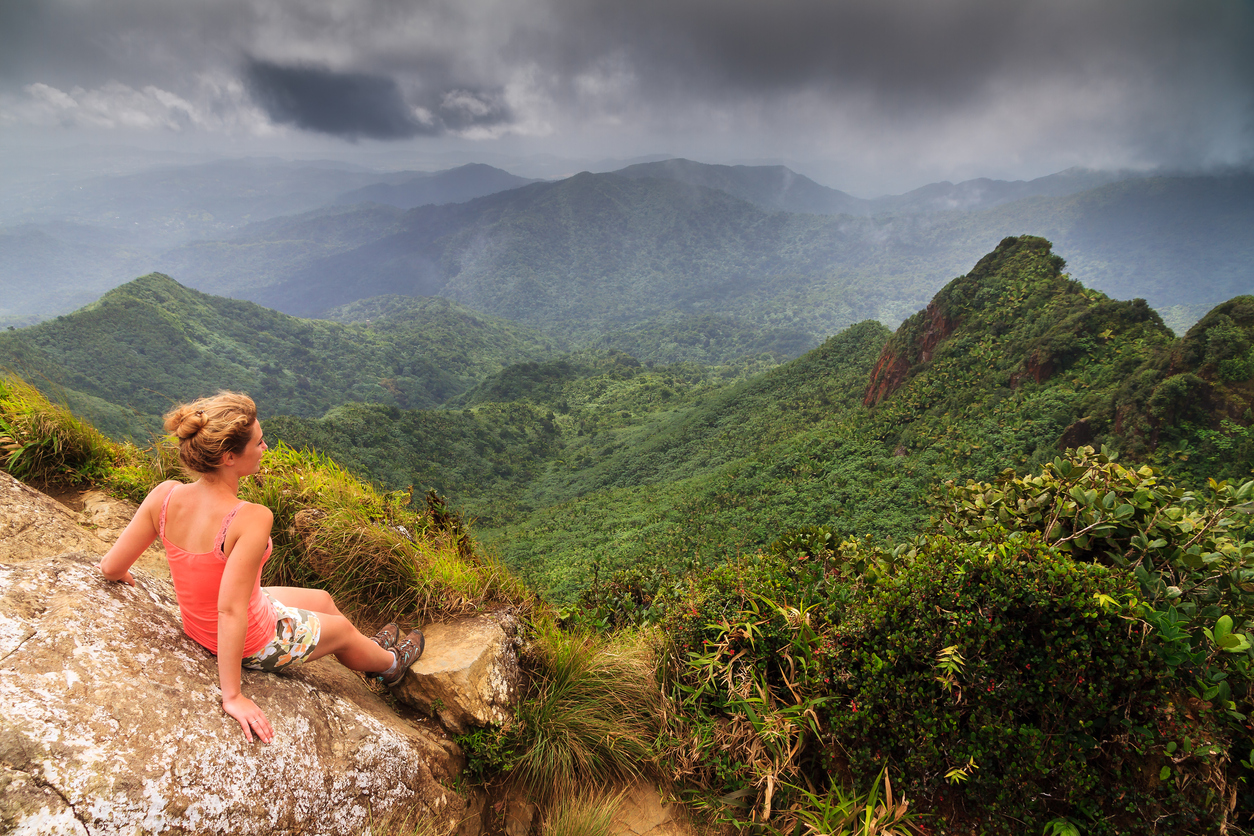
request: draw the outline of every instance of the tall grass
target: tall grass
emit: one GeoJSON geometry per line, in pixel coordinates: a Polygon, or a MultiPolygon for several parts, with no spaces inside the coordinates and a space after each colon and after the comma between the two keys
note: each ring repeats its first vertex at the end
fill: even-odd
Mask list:
{"type": "Polygon", "coordinates": [[[526,665],[533,676],[533,694],[518,707],[514,735],[519,753],[510,776],[539,801],[575,796],[589,787],[603,787],[626,783],[651,770],[652,746],[660,730],[661,694],[656,679],[653,651],[639,635],[621,634],[611,638],[564,633],[551,621],[541,621],[526,665]]]}
{"type": "Polygon", "coordinates": [[[90,424],[76,417],[66,409],[53,403],[33,386],[17,377],[0,375],[0,466],[18,479],[42,485],[71,484],[92,481],[103,476],[114,462],[117,447],[90,424]]]}
{"type": "Polygon", "coordinates": [[[584,794],[559,800],[550,806],[543,821],[542,836],[613,836],[613,820],[621,805],[623,792],[611,795],[584,794]]]}
{"type": "Polygon", "coordinates": [[[474,612],[496,605],[513,604],[529,608],[536,600],[505,568],[476,549],[461,523],[433,498],[422,508],[413,508],[407,491],[382,492],[355,477],[330,459],[315,452],[294,450],[278,442],[265,456],[260,473],[242,485],[241,497],[268,506],[274,514],[274,553],[266,568],[265,583],[276,585],[315,586],[327,590],[342,608],[353,613],[358,622],[395,618],[424,621],[474,612]]]}

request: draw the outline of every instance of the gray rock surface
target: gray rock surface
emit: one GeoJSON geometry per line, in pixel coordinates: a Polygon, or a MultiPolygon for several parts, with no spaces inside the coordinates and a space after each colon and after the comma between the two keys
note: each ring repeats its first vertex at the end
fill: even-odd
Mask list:
{"type": "Polygon", "coordinates": [[[109,545],[86,528],[78,514],[55,500],[17,480],[5,471],[0,470],[0,561],[11,562],[34,559],[75,550],[104,553],[109,545]]]}
{"type": "MultiPolygon", "coordinates": [[[[0,469],[0,561],[13,562],[47,557],[78,550],[103,555],[123,531],[136,511],[136,505],[95,490],[86,491],[79,497],[84,510],[78,511],[26,485],[0,469]]],[[[170,577],[164,551],[158,541],[143,553],[136,564],[159,577],[170,577]]]]}
{"type": "Polygon", "coordinates": [[[435,714],[446,727],[462,734],[471,727],[505,722],[510,716],[512,707],[519,697],[521,676],[517,656],[517,619],[508,613],[498,613],[442,624],[432,624],[422,627],[427,644],[424,653],[393,692],[397,699],[424,712],[435,714]]]}
{"type": "Polygon", "coordinates": [[[359,834],[391,809],[414,809],[445,833],[468,816],[467,799],[449,789],[462,763],[458,748],[438,730],[404,722],[356,676],[330,660],[320,660],[286,676],[244,671],[244,691],[266,711],[277,733],[272,744],[246,743],[237,723],[221,711],[215,659],[183,634],[170,584],[138,569],[137,588],[106,582],[94,567],[96,554],[78,553],[0,565],[0,832],[114,834],[157,832],[240,834],[359,834]]]}

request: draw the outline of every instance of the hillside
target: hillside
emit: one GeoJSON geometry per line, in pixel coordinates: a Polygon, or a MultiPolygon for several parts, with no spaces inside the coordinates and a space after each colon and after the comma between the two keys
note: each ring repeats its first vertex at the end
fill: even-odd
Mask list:
{"type": "Polygon", "coordinates": [[[671,180],[721,191],[770,211],[817,214],[868,214],[871,203],[840,191],[823,186],[783,166],[732,166],[704,164],[685,159],[673,159],[662,161],[636,164],[613,172],[619,176],[637,179],[645,178],[671,180]]]}
{"type": "Polygon", "coordinates": [[[471,199],[537,182],[533,179],[523,178],[486,164],[467,164],[456,168],[438,172],[407,172],[391,175],[388,182],[375,183],[345,192],[336,198],[335,204],[350,205],[372,202],[408,209],[420,206],[463,202],[471,199]]]}
{"type": "Polygon", "coordinates": [[[394,486],[435,484],[456,504],[481,519],[482,533],[526,579],[560,600],[572,597],[593,577],[631,566],[670,566],[681,560],[712,564],[764,547],[788,530],[818,526],[836,536],[910,537],[927,521],[929,490],[946,479],[997,479],[1004,469],[1038,469],[1066,447],[1105,444],[1134,460],[1154,462],[1186,481],[1249,475],[1254,453],[1248,429],[1254,367],[1254,306],[1240,298],[1224,304],[1179,340],[1143,301],[1116,301],[1071,279],[1046,240],[1026,237],[1006,239],[892,334],[873,321],[848,329],[792,363],[720,389],[693,387],[682,366],[643,368],[622,357],[599,367],[576,358],[510,368],[460,397],[461,412],[401,412],[390,425],[372,408],[353,405],[316,421],[284,420],[275,430],[295,444],[311,444],[394,486]]]}
{"type": "Polygon", "coordinates": [[[249,391],[258,401],[263,414],[317,416],[345,401],[367,401],[406,407],[433,407],[471,387],[483,377],[522,360],[545,357],[551,350],[545,339],[514,324],[477,314],[446,299],[375,300],[376,309],[390,312],[392,320],[352,324],[297,319],[247,302],[202,294],[157,273],[124,284],[80,311],[18,331],[0,332],[0,365],[64,394],[73,405],[111,434],[144,437],[171,403],[225,388],[249,391]]]}
{"type": "MultiPolygon", "coordinates": [[[[356,199],[411,206],[426,202],[460,201],[530,182],[489,166],[468,166],[441,172],[381,172],[329,162],[291,162],[273,158],[224,159],[205,164],[164,166],[127,175],[64,179],[52,176],[0,189],[0,325],[18,325],[74,310],[138,275],[155,269],[181,277],[183,265],[178,256],[184,246],[196,240],[229,238],[244,226],[318,210],[344,200],[344,195],[371,188],[377,189],[356,199]],[[160,254],[174,248],[173,259],[160,254]]],[[[279,263],[295,264],[319,234],[311,229],[307,238],[278,257],[279,263]]],[[[212,247],[207,254],[192,248],[187,257],[192,268],[201,257],[214,258],[212,247]]],[[[265,276],[264,265],[252,260],[247,267],[265,276]]]]}

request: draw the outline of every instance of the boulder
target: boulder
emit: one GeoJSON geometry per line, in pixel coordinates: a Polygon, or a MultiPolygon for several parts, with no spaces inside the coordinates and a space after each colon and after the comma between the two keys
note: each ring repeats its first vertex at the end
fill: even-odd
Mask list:
{"type": "Polygon", "coordinates": [[[112,834],[150,832],[241,834],[358,834],[391,813],[416,814],[446,832],[458,823],[473,818],[481,802],[450,790],[463,762],[459,749],[438,728],[404,722],[359,677],[326,658],[281,675],[244,671],[243,690],[265,710],[276,732],[272,744],[246,743],[238,724],[221,710],[215,658],[184,635],[170,584],[138,568],[135,588],[106,581],[94,567],[98,555],[78,552],[45,559],[0,563],[0,832],[112,834]]]}
{"type": "Polygon", "coordinates": [[[398,700],[424,712],[438,716],[445,727],[457,733],[464,733],[471,727],[506,722],[519,695],[521,675],[517,655],[518,619],[507,611],[443,624],[430,624],[423,627],[426,644],[424,653],[393,691],[398,700]]]}
{"type": "Polygon", "coordinates": [[[78,514],[55,500],[19,481],[5,471],[0,470],[0,561],[13,562],[40,558],[75,550],[103,553],[109,548],[108,544],[86,528],[78,514]]]}
{"type": "MultiPolygon", "coordinates": [[[[47,557],[73,551],[103,554],[120,535],[134,514],[137,506],[125,500],[115,498],[97,490],[88,490],[77,498],[83,509],[78,511],[24,484],[6,472],[0,470],[0,561],[11,562],[47,557]]],[[[163,549],[158,541],[148,548],[136,564],[160,577],[169,578],[169,572],[163,549]]]]}

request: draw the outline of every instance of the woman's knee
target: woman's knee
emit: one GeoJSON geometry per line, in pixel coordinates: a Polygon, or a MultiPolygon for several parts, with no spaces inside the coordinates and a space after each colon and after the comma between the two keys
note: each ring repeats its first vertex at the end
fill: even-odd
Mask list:
{"type": "Polygon", "coordinates": [[[314,595],[316,606],[309,608],[315,611],[335,615],[339,615],[339,611],[331,595],[327,592],[323,590],[310,590],[314,595]]]}

